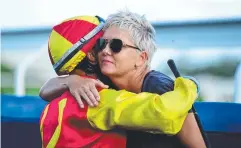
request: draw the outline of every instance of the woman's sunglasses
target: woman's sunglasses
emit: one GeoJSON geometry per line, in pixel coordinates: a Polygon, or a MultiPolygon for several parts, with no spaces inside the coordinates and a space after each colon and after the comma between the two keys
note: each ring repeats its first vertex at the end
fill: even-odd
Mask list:
{"type": "Polygon", "coordinates": [[[97,40],[95,47],[95,51],[97,52],[101,51],[105,48],[107,44],[109,44],[109,48],[115,53],[119,53],[121,51],[122,47],[127,47],[136,49],[142,51],[137,47],[135,47],[130,45],[124,44],[122,40],[118,39],[112,39],[110,40],[101,38],[97,40]]]}

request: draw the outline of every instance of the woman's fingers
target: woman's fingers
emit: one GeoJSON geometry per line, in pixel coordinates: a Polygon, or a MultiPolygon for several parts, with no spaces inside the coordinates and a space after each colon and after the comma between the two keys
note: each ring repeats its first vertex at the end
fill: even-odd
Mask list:
{"type": "Polygon", "coordinates": [[[95,86],[98,87],[105,89],[109,88],[109,86],[104,84],[104,83],[97,79],[96,81],[95,79],[95,86]]]}
{"type": "Polygon", "coordinates": [[[104,83],[98,80],[86,78],[76,77],[71,77],[70,82],[69,80],[68,86],[72,94],[76,99],[81,108],[85,107],[84,106],[82,98],[83,99],[87,102],[88,106],[89,105],[92,107],[97,106],[99,101],[100,101],[99,90],[100,89],[105,89],[109,88],[109,86],[104,84],[104,83]]]}
{"type": "Polygon", "coordinates": [[[84,89],[84,93],[85,91],[87,98],[88,96],[89,101],[90,99],[91,101],[94,105],[95,106],[99,105],[98,104],[98,101],[96,97],[95,98],[94,94],[93,90],[94,92],[96,88],[94,87],[96,86],[91,86],[93,87],[88,87],[84,89]]]}
{"type": "Polygon", "coordinates": [[[73,94],[76,99],[78,103],[81,108],[84,108],[84,103],[83,103],[80,95],[77,91],[73,94]]]}
{"type": "Polygon", "coordinates": [[[90,91],[91,91],[96,101],[100,101],[100,98],[99,93],[96,87],[94,86],[96,85],[94,85],[90,87],[90,91]]]}
{"type": "Polygon", "coordinates": [[[79,90],[81,97],[87,102],[88,106],[89,104],[92,108],[94,105],[87,95],[86,92],[81,89],[79,89],[79,90]]]}

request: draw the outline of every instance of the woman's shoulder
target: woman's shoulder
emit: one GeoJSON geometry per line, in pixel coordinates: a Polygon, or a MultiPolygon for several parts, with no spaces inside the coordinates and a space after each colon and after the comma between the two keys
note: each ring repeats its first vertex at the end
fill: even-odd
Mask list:
{"type": "Polygon", "coordinates": [[[165,74],[158,71],[152,70],[145,76],[142,88],[143,93],[144,92],[150,92],[155,93],[162,94],[168,91],[172,91],[174,87],[174,82],[170,77],[165,74]]]}
{"type": "Polygon", "coordinates": [[[168,83],[172,83],[174,82],[170,77],[165,74],[158,71],[153,70],[149,72],[146,76],[144,81],[151,82],[161,82],[168,83]]]}

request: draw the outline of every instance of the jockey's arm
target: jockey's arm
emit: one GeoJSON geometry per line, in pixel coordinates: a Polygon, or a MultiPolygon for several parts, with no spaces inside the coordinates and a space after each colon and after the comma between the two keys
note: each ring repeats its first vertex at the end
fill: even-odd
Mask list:
{"type": "Polygon", "coordinates": [[[124,90],[119,91],[107,89],[100,90],[100,96],[101,98],[100,103],[97,107],[93,108],[89,108],[87,113],[90,124],[94,127],[103,130],[109,130],[116,127],[121,127],[128,128],[150,132],[153,132],[169,134],[177,134],[181,129],[190,109],[194,102],[197,97],[197,86],[192,80],[181,78],[175,80],[174,90],[166,93],[162,95],[153,94],[144,92],[137,94],[131,93],[124,90]]]}

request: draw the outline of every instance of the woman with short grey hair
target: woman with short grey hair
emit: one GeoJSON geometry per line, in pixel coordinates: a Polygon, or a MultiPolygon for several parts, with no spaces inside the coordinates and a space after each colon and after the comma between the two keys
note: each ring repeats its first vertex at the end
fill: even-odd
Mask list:
{"type": "Polygon", "coordinates": [[[106,24],[104,28],[104,31],[110,27],[113,26],[117,26],[121,29],[124,29],[129,31],[130,35],[132,38],[135,45],[142,51],[146,51],[146,52],[148,56],[147,65],[150,69],[150,66],[151,60],[153,56],[157,49],[155,42],[155,35],[156,33],[153,27],[146,19],[144,15],[142,16],[138,15],[137,13],[133,13],[127,10],[128,11],[121,11],[117,13],[110,15],[106,21],[106,24]]]}
{"type": "MultiPolygon", "coordinates": [[[[160,94],[160,95],[173,90],[174,86],[173,80],[164,74],[150,69],[150,63],[157,48],[155,44],[155,31],[149,21],[147,21],[145,17],[129,11],[120,11],[109,16],[104,27],[104,34],[102,38],[97,41],[98,58],[101,71],[105,76],[109,77],[114,84],[120,89],[125,89],[137,93],[144,92],[148,92],[160,94]]],[[[180,132],[175,136],[162,135],[158,134],[153,134],[137,131],[127,131],[127,147],[166,147],[176,147],[180,148],[184,143],[187,147],[198,148],[204,148],[205,144],[203,140],[194,116],[193,113],[189,113],[180,132]]]]}

